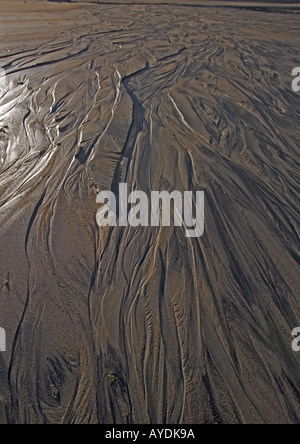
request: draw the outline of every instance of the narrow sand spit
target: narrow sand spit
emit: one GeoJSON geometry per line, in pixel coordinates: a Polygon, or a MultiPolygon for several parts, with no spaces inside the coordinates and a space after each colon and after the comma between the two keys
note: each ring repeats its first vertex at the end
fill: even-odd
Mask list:
{"type": "Polygon", "coordinates": [[[0,421],[4,423],[300,423],[300,353],[293,352],[291,330],[300,325],[299,286],[299,180],[300,94],[291,91],[292,69],[300,64],[299,46],[300,24],[296,10],[286,14],[234,9],[172,6],[60,4],[9,1],[1,2],[0,37],[0,326],[7,332],[7,351],[0,354],[0,421]],[[120,227],[101,229],[96,225],[97,190],[116,190],[121,182],[149,194],[151,190],[205,191],[205,234],[202,238],[186,239],[183,227],[120,227]]]}

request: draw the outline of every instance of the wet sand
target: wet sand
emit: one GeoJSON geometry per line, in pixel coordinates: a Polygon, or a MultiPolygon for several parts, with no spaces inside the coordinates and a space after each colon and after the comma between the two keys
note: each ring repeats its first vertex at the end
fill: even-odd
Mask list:
{"type": "Polygon", "coordinates": [[[291,89],[291,70],[299,64],[299,15],[221,8],[204,8],[161,5],[105,5],[26,2],[1,2],[0,33],[0,68],[0,106],[0,326],[7,331],[7,351],[0,354],[0,422],[23,424],[48,423],[155,423],[178,424],[300,423],[300,355],[291,350],[291,331],[300,324],[299,287],[299,184],[300,96],[291,89]],[[96,222],[96,194],[102,190],[116,190],[121,181],[149,194],[151,190],[206,191],[205,235],[201,238],[187,239],[183,227],[117,227],[100,229],[96,222]]]}

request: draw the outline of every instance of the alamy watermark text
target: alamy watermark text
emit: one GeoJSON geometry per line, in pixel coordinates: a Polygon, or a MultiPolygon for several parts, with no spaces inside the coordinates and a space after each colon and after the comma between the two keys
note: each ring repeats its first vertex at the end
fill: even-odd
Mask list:
{"type": "Polygon", "coordinates": [[[6,333],[4,329],[2,328],[0,328],[0,352],[5,352],[6,350],[6,333]]]}
{"type": "Polygon", "coordinates": [[[178,191],[174,191],[170,193],[166,191],[152,191],[150,205],[147,194],[142,191],[132,191],[128,196],[128,185],[122,182],[119,186],[118,200],[113,191],[102,191],[97,196],[96,202],[103,205],[98,211],[96,217],[97,222],[100,227],[108,226],[118,226],[124,227],[128,225],[135,227],[141,226],[146,227],[150,226],[155,227],[161,226],[166,227],[171,226],[172,214],[173,211],[173,222],[175,227],[185,227],[185,231],[186,237],[201,237],[204,233],[204,191],[196,191],[194,200],[193,192],[185,191],[183,194],[178,191]],[[192,214],[194,209],[195,217],[192,214]]]}
{"type": "Polygon", "coordinates": [[[295,338],[292,343],[292,348],[294,352],[299,352],[300,350],[300,327],[296,327],[298,328],[293,329],[292,334],[295,338]]]}
{"type": "Polygon", "coordinates": [[[300,67],[295,67],[292,72],[292,76],[295,77],[293,81],[292,82],[292,88],[294,92],[299,92],[300,90],[300,67]]]}

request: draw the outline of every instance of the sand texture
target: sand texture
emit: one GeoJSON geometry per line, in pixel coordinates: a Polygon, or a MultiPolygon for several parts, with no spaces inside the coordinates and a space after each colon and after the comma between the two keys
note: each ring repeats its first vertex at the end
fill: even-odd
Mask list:
{"type": "Polygon", "coordinates": [[[300,353],[293,352],[291,331],[300,324],[299,288],[299,178],[300,94],[292,91],[291,69],[300,65],[299,50],[300,20],[295,11],[286,14],[234,9],[170,6],[61,4],[1,2],[0,35],[0,85],[0,326],[7,331],[7,351],[0,354],[0,422],[22,424],[49,423],[125,423],[209,424],[300,423],[300,353]],[[205,191],[205,234],[200,238],[187,238],[183,227],[128,227],[99,228],[96,223],[96,194],[103,189],[116,191],[121,181],[149,194],[151,190],[205,191]]]}

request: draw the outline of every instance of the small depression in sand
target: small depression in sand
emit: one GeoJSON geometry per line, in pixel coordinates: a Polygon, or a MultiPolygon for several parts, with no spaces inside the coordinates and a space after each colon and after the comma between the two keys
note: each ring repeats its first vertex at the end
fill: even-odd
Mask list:
{"type": "Polygon", "coordinates": [[[300,354],[293,352],[291,331],[300,324],[299,285],[299,179],[300,95],[292,90],[292,69],[300,64],[299,51],[300,22],[297,10],[280,11],[163,5],[108,5],[3,1],[0,26],[0,327],[6,330],[7,352],[0,352],[0,422],[22,424],[47,423],[124,424],[155,423],[178,424],[300,423],[300,354]],[[205,234],[189,240],[183,227],[98,227],[96,221],[98,191],[117,190],[120,182],[150,195],[151,191],[205,191],[205,234]]]}

